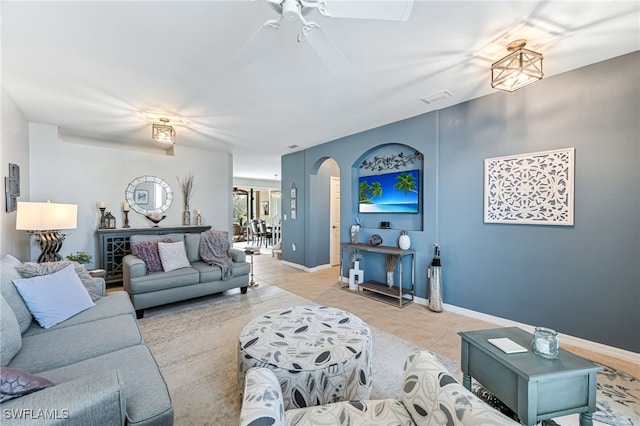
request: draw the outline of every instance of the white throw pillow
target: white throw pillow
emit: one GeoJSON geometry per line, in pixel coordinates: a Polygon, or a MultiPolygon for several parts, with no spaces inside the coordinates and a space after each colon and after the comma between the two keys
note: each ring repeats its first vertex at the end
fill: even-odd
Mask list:
{"type": "Polygon", "coordinates": [[[86,289],[76,273],[72,264],[57,272],[47,275],[28,278],[14,279],[13,282],[31,313],[42,327],[47,329],[95,305],[86,289]]]}
{"type": "Polygon", "coordinates": [[[184,243],[181,241],[179,242],[166,243],[164,242],[158,242],[158,248],[161,261],[164,271],[167,272],[186,267],[191,267],[186,254],[184,243]]]}

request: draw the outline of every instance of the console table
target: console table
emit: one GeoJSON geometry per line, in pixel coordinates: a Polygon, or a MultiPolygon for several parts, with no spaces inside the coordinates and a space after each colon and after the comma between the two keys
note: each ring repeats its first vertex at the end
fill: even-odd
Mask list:
{"type": "Polygon", "coordinates": [[[387,255],[396,255],[400,257],[399,262],[399,282],[398,286],[389,287],[384,283],[373,281],[364,281],[358,285],[358,294],[400,307],[401,308],[413,302],[414,298],[415,268],[415,252],[413,249],[403,250],[395,247],[385,246],[374,246],[369,244],[353,243],[341,243],[339,280],[341,287],[345,288],[342,275],[343,249],[350,249],[356,252],[361,250],[372,253],[377,253],[387,255]],[[403,260],[405,256],[411,256],[411,280],[410,287],[406,288],[403,285],[403,260]]]}
{"type": "Polygon", "coordinates": [[[98,229],[97,232],[99,241],[98,248],[98,268],[106,270],[105,280],[107,284],[122,281],[122,258],[131,252],[129,240],[131,235],[161,235],[173,233],[199,233],[210,229],[212,226],[176,226],[174,227],[123,228],[119,229],[98,229]]]}
{"type": "Polygon", "coordinates": [[[580,426],[592,426],[592,414],[596,409],[597,372],[603,368],[587,360],[560,348],[559,360],[546,359],[534,354],[530,348],[533,335],[516,327],[509,327],[457,333],[462,337],[461,360],[464,386],[470,390],[472,377],[502,402],[516,413],[523,424],[533,426],[539,421],[574,413],[580,413],[580,426]],[[507,337],[522,346],[529,349],[528,352],[507,354],[491,344],[487,339],[507,337]]]}

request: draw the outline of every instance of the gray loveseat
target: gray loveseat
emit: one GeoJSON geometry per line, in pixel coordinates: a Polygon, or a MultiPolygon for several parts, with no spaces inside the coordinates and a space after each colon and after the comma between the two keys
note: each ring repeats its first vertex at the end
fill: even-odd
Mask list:
{"type": "Polygon", "coordinates": [[[131,235],[130,242],[132,253],[123,258],[123,287],[129,294],[139,318],[143,317],[144,309],[165,304],[202,296],[218,293],[235,288],[241,288],[241,293],[246,294],[249,279],[250,266],[246,259],[246,255],[242,250],[231,248],[230,253],[233,263],[233,276],[229,279],[223,281],[221,268],[214,265],[209,265],[201,261],[199,251],[201,233],[177,233],[161,235],[131,235]],[[191,266],[167,272],[148,272],[145,262],[137,256],[135,246],[137,242],[161,241],[163,240],[180,241],[184,242],[186,255],[191,266]]]}
{"type": "Polygon", "coordinates": [[[247,371],[239,426],[276,425],[288,426],[339,425],[418,425],[422,426],[461,425],[479,425],[490,426],[519,424],[492,408],[458,383],[440,363],[434,355],[426,351],[419,351],[410,355],[405,362],[402,387],[399,391],[399,398],[357,401],[344,401],[324,405],[290,409],[285,411],[280,383],[271,370],[263,367],[255,367],[247,371]]]}
{"type": "Polygon", "coordinates": [[[15,267],[22,265],[18,259],[4,254],[1,258],[1,303],[0,312],[1,366],[37,375],[53,382],[53,386],[1,403],[2,424],[122,425],[172,425],[174,418],[173,404],[164,379],[152,354],[143,341],[129,297],[122,290],[106,294],[104,280],[97,279],[96,286],[102,297],[95,301],[95,305],[45,330],[33,318],[12,280],[21,278],[15,267]]]}

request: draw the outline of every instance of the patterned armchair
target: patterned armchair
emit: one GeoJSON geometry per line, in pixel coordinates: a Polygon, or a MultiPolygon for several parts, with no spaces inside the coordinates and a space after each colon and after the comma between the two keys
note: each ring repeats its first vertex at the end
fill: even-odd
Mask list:
{"type": "Polygon", "coordinates": [[[265,368],[251,368],[246,375],[242,410],[239,425],[244,426],[283,425],[293,426],[310,425],[440,425],[519,425],[487,405],[457,382],[439,362],[433,354],[422,350],[409,356],[405,362],[403,386],[398,399],[369,400],[365,401],[347,401],[318,406],[296,409],[284,410],[282,395],[278,381],[272,372],[265,368]]]}

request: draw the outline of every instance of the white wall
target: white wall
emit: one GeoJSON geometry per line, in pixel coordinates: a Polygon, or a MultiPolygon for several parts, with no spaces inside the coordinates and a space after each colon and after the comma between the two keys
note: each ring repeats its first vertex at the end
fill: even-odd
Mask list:
{"type": "MultiPolygon", "coordinates": [[[[5,89],[1,86],[1,144],[0,155],[1,177],[8,177],[8,163],[16,164],[20,167],[21,195],[17,200],[22,201],[29,199],[29,150],[28,123],[23,114],[5,89]]],[[[0,213],[0,254],[10,254],[22,260],[26,260],[29,253],[29,240],[27,232],[15,230],[16,212],[7,213],[4,201],[0,213]]]]}
{"type": "MultiPolygon", "coordinates": [[[[176,226],[182,223],[183,198],[177,177],[183,178],[193,172],[195,177],[190,206],[194,223],[193,211],[199,208],[202,212],[202,223],[217,229],[230,231],[232,220],[232,154],[175,146],[173,156],[156,153],[123,150],[112,147],[91,145],[92,141],[82,144],[82,140],[74,136],[72,144],[59,136],[57,126],[30,122],[29,129],[31,172],[31,201],[45,201],[50,198],[54,202],[78,204],[78,227],[74,230],[65,231],[67,237],[61,252],[63,257],[72,252],[86,251],[92,254],[95,266],[97,247],[96,230],[99,224],[100,213],[97,207],[97,202],[104,201],[107,208],[116,218],[117,227],[121,228],[124,222],[122,207],[125,197],[125,189],[132,180],[142,175],[153,175],[164,179],[173,188],[174,200],[160,226],[176,226]]],[[[131,227],[149,227],[153,225],[142,215],[131,210],[128,217],[131,227]]]]}

